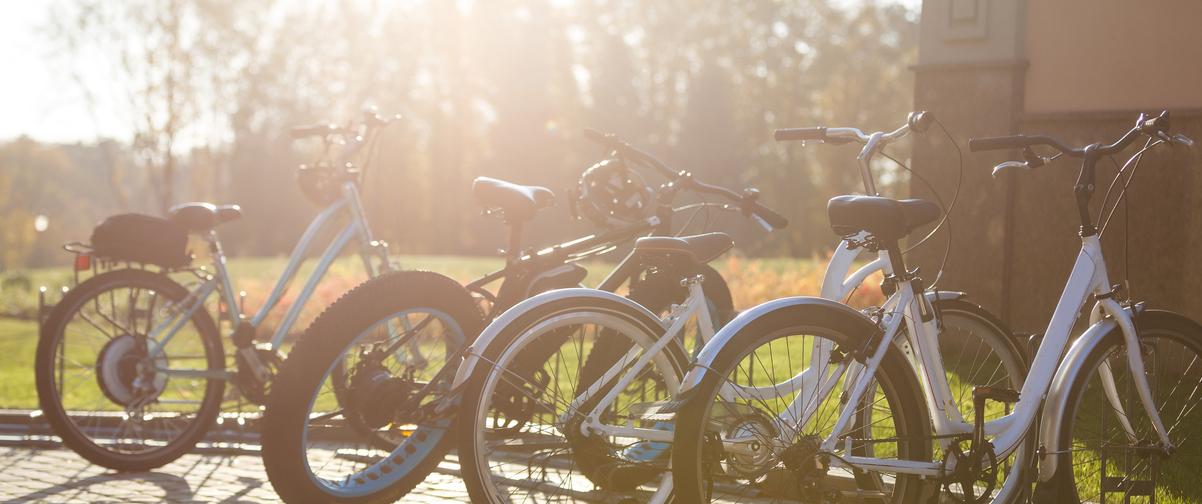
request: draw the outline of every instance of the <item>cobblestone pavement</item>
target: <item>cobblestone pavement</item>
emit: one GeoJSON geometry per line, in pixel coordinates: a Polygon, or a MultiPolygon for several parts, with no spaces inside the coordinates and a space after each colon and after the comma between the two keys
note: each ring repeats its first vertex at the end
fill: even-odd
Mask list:
{"type": "MultiPolygon", "coordinates": [[[[155,471],[144,473],[118,473],[88,463],[71,451],[58,448],[39,448],[0,446],[0,502],[274,502],[279,500],[266,478],[260,458],[252,454],[225,455],[205,454],[190,454],[155,471]]],[[[447,461],[442,467],[402,501],[418,503],[451,502],[467,502],[466,491],[461,481],[454,475],[456,467],[447,461]]]]}

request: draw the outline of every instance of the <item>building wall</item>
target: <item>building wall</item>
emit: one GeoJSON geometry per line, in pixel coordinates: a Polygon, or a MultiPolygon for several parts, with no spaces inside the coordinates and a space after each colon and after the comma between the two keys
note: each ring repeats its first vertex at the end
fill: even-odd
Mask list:
{"type": "MultiPolygon", "coordinates": [[[[1078,145],[1113,139],[1133,125],[1139,111],[1172,110],[1174,128],[1202,142],[1202,30],[1195,29],[1202,17],[1202,2],[1182,0],[1157,2],[1155,9],[1142,2],[1067,0],[1026,2],[1021,0],[928,0],[924,3],[914,108],[934,111],[964,147],[970,137],[1026,133],[1048,134],[1078,145]],[[978,26],[966,37],[963,26],[978,26]]],[[[968,291],[973,298],[1004,317],[1016,330],[1038,332],[1046,325],[1079,247],[1072,189],[1079,166],[1066,159],[1030,172],[994,179],[988,174],[995,163],[1018,156],[1014,152],[965,153],[965,178],[960,201],[952,216],[955,247],[940,287],[968,291]]],[[[1161,148],[1146,158],[1128,194],[1130,217],[1127,221],[1120,207],[1103,238],[1113,281],[1124,279],[1124,223],[1129,223],[1132,295],[1152,306],[1182,311],[1202,320],[1202,266],[1190,265],[1190,249],[1202,243],[1202,170],[1197,155],[1186,150],[1161,148]]],[[[930,133],[925,140],[915,142],[914,168],[935,182],[942,195],[951,194],[959,167],[954,150],[930,133]]],[[[944,250],[926,246],[914,254],[930,278],[944,250]]],[[[1104,163],[1099,168],[1096,206],[1101,200],[1116,168],[1104,163]]],[[[915,185],[915,196],[930,196],[915,185]]]]}
{"type": "Polygon", "coordinates": [[[1152,3],[1126,0],[1056,0],[1030,2],[1026,9],[1025,50],[1029,66],[1027,73],[1024,111],[1028,113],[1136,110],[1152,108],[1202,108],[1202,2],[1195,0],[1158,0],[1152,3]]]}

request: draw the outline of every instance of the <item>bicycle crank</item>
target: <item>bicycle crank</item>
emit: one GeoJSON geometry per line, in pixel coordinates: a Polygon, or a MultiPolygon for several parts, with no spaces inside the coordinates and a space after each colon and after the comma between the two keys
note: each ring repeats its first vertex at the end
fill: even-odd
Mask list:
{"type": "Polygon", "coordinates": [[[241,350],[234,354],[238,371],[235,382],[241,395],[252,403],[261,405],[265,403],[275,377],[284,362],[277,352],[264,347],[257,347],[252,350],[260,365],[267,369],[266,379],[261,379],[241,350]]]}

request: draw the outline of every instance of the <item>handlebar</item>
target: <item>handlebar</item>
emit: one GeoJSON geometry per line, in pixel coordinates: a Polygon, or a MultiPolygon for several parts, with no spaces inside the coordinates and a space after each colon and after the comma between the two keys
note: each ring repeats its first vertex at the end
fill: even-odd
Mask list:
{"type": "Polygon", "coordinates": [[[1021,134],[996,137],[974,138],[969,140],[969,149],[975,152],[984,151],[1022,149],[1023,161],[1008,161],[996,165],[993,170],[994,176],[1013,169],[1030,169],[1038,167],[1053,159],[1036,155],[1030,148],[1037,146],[1047,146],[1057,150],[1060,154],[1075,158],[1097,159],[1102,156],[1115,154],[1125,149],[1141,136],[1153,137],[1164,142],[1192,146],[1195,142],[1183,134],[1169,135],[1170,120],[1168,111],[1162,111],[1158,116],[1152,116],[1141,114],[1133,127],[1111,144],[1095,143],[1080,147],[1072,147],[1052,137],[1044,135],[1025,135],[1021,134]]]}
{"type": "Polygon", "coordinates": [[[841,144],[856,142],[864,145],[859,156],[859,166],[866,193],[870,195],[877,194],[876,186],[871,173],[870,165],[872,157],[885,146],[905,136],[912,131],[922,133],[928,130],[935,120],[932,112],[918,111],[909,113],[906,123],[893,131],[866,133],[856,128],[846,127],[814,127],[778,129],[774,131],[774,139],[779,142],[816,140],[824,143],[841,144]]]}
{"type": "Polygon", "coordinates": [[[1146,114],[1141,114],[1134,127],[1125,133],[1117,140],[1110,144],[1096,143],[1077,148],[1069,146],[1054,138],[1043,135],[1034,135],[1030,136],[1021,134],[1008,136],[977,138],[969,139],[969,150],[974,151],[1005,150],[1032,147],[1042,145],[1051,147],[1070,157],[1083,157],[1089,154],[1100,156],[1114,154],[1123,150],[1141,135],[1155,137],[1170,143],[1180,143],[1192,146],[1193,141],[1183,135],[1169,136],[1170,120],[1168,111],[1163,111],[1158,116],[1150,117],[1146,114]]]}
{"type": "Polygon", "coordinates": [[[865,133],[857,128],[845,127],[826,127],[782,128],[774,131],[774,139],[779,142],[794,141],[808,141],[813,140],[838,144],[856,142],[863,144],[869,143],[874,137],[879,135],[880,141],[886,144],[903,137],[911,131],[924,133],[934,121],[933,113],[919,110],[908,115],[906,124],[890,132],[865,133]]]}
{"type": "Polygon", "coordinates": [[[701,193],[718,195],[729,200],[736,205],[745,216],[753,218],[770,231],[787,227],[788,219],[758,202],[759,191],[755,189],[746,189],[741,194],[719,186],[708,184],[696,179],[690,172],[673,170],[654,156],[630,145],[615,134],[601,132],[594,129],[586,128],[583,133],[587,139],[614,151],[619,155],[640,163],[649,165],[663,174],[681,187],[701,193]]]}
{"type": "Polygon", "coordinates": [[[368,107],[363,112],[362,119],[358,125],[339,126],[335,124],[321,124],[297,126],[290,129],[290,136],[294,139],[300,139],[314,137],[320,137],[328,139],[335,137],[351,138],[365,135],[372,130],[386,126],[396,120],[400,119],[399,115],[386,117],[379,115],[375,107],[368,107]]]}

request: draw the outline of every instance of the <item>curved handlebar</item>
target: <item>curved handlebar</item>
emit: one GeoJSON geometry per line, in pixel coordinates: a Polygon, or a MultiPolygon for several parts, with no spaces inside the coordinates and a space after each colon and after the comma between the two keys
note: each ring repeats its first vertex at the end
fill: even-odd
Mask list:
{"type": "Polygon", "coordinates": [[[730,200],[747,216],[759,219],[769,230],[786,228],[788,224],[788,219],[756,201],[759,194],[758,190],[748,189],[741,194],[722,187],[705,183],[696,179],[687,171],[676,172],[652,155],[630,145],[615,134],[602,132],[586,127],[583,132],[586,138],[636,162],[652,166],[681,187],[701,193],[714,194],[730,200]]]}
{"type": "Polygon", "coordinates": [[[867,144],[874,136],[878,136],[885,144],[903,137],[911,131],[922,133],[926,131],[935,120],[932,113],[925,111],[918,111],[908,114],[907,123],[890,132],[865,133],[857,128],[843,127],[825,127],[783,128],[774,131],[774,140],[779,141],[807,141],[814,140],[837,144],[856,142],[867,144]]]}
{"type": "Polygon", "coordinates": [[[1142,113],[1134,126],[1117,140],[1110,144],[1095,143],[1079,148],[1071,147],[1056,139],[1045,135],[1015,135],[995,137],[975,138],[969,140],[969,150],[974,151],[1005,150],[1024,148],[1042,145],[1051,147],[1070,157],[1083,157],[1088,154],[1098,156],[1113,154],[1125,149],[1140,135],[1153,136],[1169,142],[1189,144],[1193,142],[1183,135],[1180,140],[1167,134],[1170,124],[1168,111],[1164,111],[1157,116],[1151,117],[1142,113]]]}
{"type": "Polygon", "coordinates": [[[813,140],[822,141],[826,139],[826,127],[807,127],[805,128],[788,128],[778,129],[774,131],[774,140],[779,142],[786,141],[806,141],[813,140]]]}

